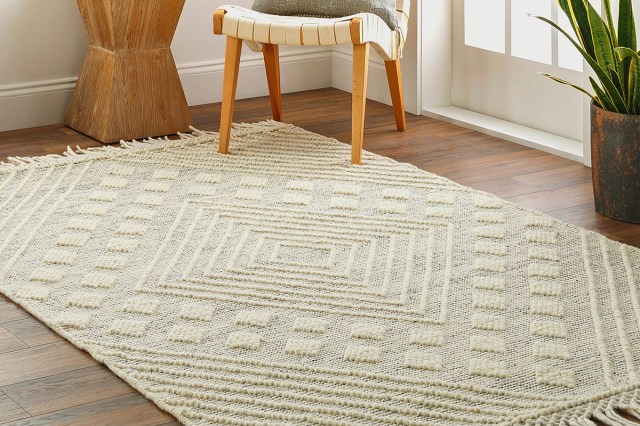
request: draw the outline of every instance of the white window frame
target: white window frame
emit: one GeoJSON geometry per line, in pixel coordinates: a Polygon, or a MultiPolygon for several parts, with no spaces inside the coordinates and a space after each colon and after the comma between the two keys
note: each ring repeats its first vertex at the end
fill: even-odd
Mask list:
{"type": "MultiPolygon", "coordinates": [[[[517,143],[535,148],[590,165],[590,150],[589,99],[583,99],[583,139],[577,141],[501,120],[453,106],[451,102],[452,51],[454,2],[450,0],[420,0],[418,37],[422,44],[418,57],[421,85],[414,88],[420,90],[421,114],[457,124],[517,143]]],[[[583,74],[583,83],[588,86],[588,73],[583,74]]],[[[555,41],[558,35],[553,35],[555,41]]]]}

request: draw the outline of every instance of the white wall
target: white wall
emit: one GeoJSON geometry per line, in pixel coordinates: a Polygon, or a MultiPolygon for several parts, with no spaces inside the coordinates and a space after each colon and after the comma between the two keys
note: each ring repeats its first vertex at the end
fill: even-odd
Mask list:
{"type": "MultiPolygon", "coordinates": [[[[189,105],[195,105],[218,102],[221,98],[225,43],[224,37],[212,35],[212,13],[218,5],[230,3],[230,0],[187,0],[184,11],[178,26],[172,47],[189,105]]],[[[281,52],[281,75],[283,92],[293,92],[331,86],[331,48],[292,48],[282,47],[281,52]]],[[[262,55],[251,51],[244,45],[237,94],[238,99],[267,95],[268,91],[262,55]]],[[[235,0],[231,3],[249,8],[254,0],[235,0]]]]}
{"type": "MultiPolygon", "coordinates": [[[[87,48],[87,39],[75,0],[0,0],[0,131],[58,123],[62,121],[65,108],[71,94],[87,48]]],[[[224,38],[212,35],[212,14],[216,7],[227,2],[223,0],[187,0],[172,47],[189,105],[195,105],[220,101],[224,58],[224,38]]],[[[283,49],[281,58],[283,91],[290,92],[331,86],[331,48],[283,49]]],[[[261,96],[268,93],[261,56],[245,48],[243,55],[238,90],[238,98],[261,96]]],[[[250,6],[253,0],[234,0],[235,5],[250,6]]]]}
{"type": "Polygon", "coordinates": [[[63,106],[68,98],[87,46],[87,42],[82,23],[74,0],[57,0],[53,1],[31,0],[1,0],[0,6],[0,130],[6,130],[53,122],[60,122],[63,106]]]}

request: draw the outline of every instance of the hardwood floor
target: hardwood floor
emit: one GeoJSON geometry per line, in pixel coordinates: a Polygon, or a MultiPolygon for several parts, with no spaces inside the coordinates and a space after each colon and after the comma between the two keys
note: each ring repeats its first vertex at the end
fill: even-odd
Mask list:
{"type": "MultiPolygon", "coordinates": [[[[557,218],[601,233],[611,238],[631,245],[640,246],[640,226],[607,219],[594,212],[590,169],[568,160],[425,117],[407,116],[408,132],[397,133],[392,108],[369,100],[365,130],[365,149],[421,168],[468,186],[491,193],[524,206],[545,212],[557,218]]],[[[83,352],[64,340],[10,301],[0,296],[0,423],[15,425],[109,424],[116,425],[169,425],[177,422],[83,352]]],[[[349,141],[351,136],[351,95],[334,89],[283,95],[284,121],[342,141],[349,141]]],[[[61,153],[69,146],[92,147],[101,144],[62,126],[49,126],[39,128],[0,133],[0,160],[15,156],[27,157],[61,153]]],[[[253,122],[271,118],[269,98],[237,101],[234,122],[253,122]]],[[[195,127],[205,130],[217,130],[219,124],[220,104],[197,106],[191,109],[195,127]]]]}

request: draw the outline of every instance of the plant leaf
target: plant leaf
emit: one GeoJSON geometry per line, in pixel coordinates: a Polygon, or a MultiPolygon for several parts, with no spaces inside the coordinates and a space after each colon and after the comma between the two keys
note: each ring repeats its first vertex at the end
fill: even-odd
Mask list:
{"type": "Polygon", "coordinates": [[[613,82],[616,87],[621,94],[623,95],[623,99],[627,100],[626,95],[627,94],[626,89],[623,82],[623,78],[615,69],[611,68],[609,71],[613,82]]]}
{"type": "Polygon", "coordinates": [[[584,0],[560,0],[560,6],[567,15],[580,42],[589,55],[595,58],[595,53],[589,25],[588,12],[583,1],[584,0]],[[562,6],[564,2],[565,7],[562,6]]]}
{"type": "Polygon", "coordinates": [[[618,64],[616,60],[612,39],[603,19],[587,0],[586,3],[588,10],[588,15],[595,52],[595,56],[598,62],[608,73],[610,69],[618,70],[618,64]]]}
{"type": "Polygon", "coordinates": [[[637,48],[636,30],[632,0],[620,0],[618,29],[619,33],[619,47],[626,47],[635,51],[637,48]]]}
{"type": "Polygon", "coordinates": [[[627,59],[631,60],[628,79],[628,88],[627,99],[629,112],[633,114],[640,114],[640,54],[629,48],[625,47],[620,47],[615,49],[621,59],[627,59]]]}
{"type": "Polygon", "coordinates": [[[619,47],[615,49],[616,53],[620,56],[621,60],[622,58],[626,58],[628,57],[636,60],[640,60],[640,50],[639,52],[635,52],[635,51],[627,47],[619,47]]]}
{"type": "Polygon", "coordinates": [[[591,98],[598,106],[602,106],[599,100],[593,95],[586,90],[581,87],[546,73],[540,73],[540,75],[544,76],[558,83],[572,87],[577,90],[585,94],[591,98]]]}
{"type": "Polygon", "coordinates": [[[604,109],[611,111],[618,112],[615,105],[611,101],[606,94],[603,89],[599,87],[595,80],[591,77],[589,77],[592,86],[597,95],[597,97],[604,109]]]}
{"type": "Polygon", "coordinates": [[[614,24],[611,7],[610,0],[604,0],[604,6],[605,14],[607,18],[607,24],[612,40],[614,46],[618,46],[618,39],[616,34],[616,30],[614,24]]]}
{"type": "Polygon", "coordinates": [[[607,96],[616,108],[611,110],[618,112],[628,113],[628,111],[623,98],[612,81],[610,76],[598,63],[593,57],[589,55],[585,49],[569,36],[569,34],[554,22],[542,16],[538,16],[537,18],[547,23],[562,33],[576,47],[594,71],[602,83],[607,96]]]}
{"type": "Polygon", "coordinates": [[[640,116],[640,64],[636,61],[632,61],[630,68],[629,79],[629,85],[630,93],[633,92],[630,97],[630,101],[632,106],[632,113],[640,116]]]}
{"type": "Polygon", "coordinates": [[[631,105],[630,112],[634,114],[640,115],[640,65],[637,61],[632,61],[630,68],[628,84],[629,84],[629,101],[631,105]]]}
{"type": "Polygon", "coordinates": [[[581,40],[580,30],[579,29],[574,19],[572,19],[572,14],[571,9],[569,5],[568,0],[558,0],[558,3],[561,9],[565,14],[567,16],[570,23],[575,33],[579,40],[581,40]]]}

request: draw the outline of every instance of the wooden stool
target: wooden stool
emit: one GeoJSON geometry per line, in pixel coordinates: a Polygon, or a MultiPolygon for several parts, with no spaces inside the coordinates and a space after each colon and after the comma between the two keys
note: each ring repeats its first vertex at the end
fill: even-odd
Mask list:
{"type": "Polygon", "coordinates": [[[70,104],[65,117],[65,125],[105,143],[155,136],[173,134],[190,130],[191,117],[170,47],[185,0],[76,0],[88,33],[90,45],[70,104]]]}

